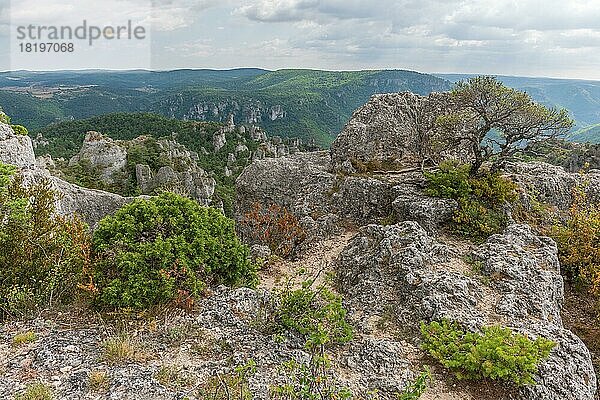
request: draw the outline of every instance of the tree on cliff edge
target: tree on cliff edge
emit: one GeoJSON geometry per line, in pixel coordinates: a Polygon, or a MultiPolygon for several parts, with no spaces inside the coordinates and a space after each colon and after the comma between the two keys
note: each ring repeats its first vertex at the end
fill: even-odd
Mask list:
{"type": "Polygon", "coordinates": [[[437,118],[436,124],[448,141],[457,146],[465,146],[472,151],[471,174],[476,174],[485,161],[492,161],[491,170],[496,171],[502,168],[506,162],[514,158],[516,154],[524,152],[533,145],[567,133],[574,124],[565,109],[548,108],[533,101],[528,94],[505,86],[494,77],[480,76],[458,83],[450,94],[456,105],[453,111],[437,118]]]}

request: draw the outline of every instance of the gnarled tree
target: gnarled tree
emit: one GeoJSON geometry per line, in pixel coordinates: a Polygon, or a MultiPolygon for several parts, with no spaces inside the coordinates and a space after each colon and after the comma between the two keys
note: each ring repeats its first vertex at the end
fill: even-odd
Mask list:
{"type": "Polygon", "coordinates": [[[457,107],[437,118],[436,124],[446,138],[447,142],[456,146],[467,147],[472,151],[471,174],[476,174],[485,161],[492,161],[491,170],[497,171],[518,154],[524,152],[533,145],[562,135],[568,132],[573,124],[566,110],[546,107],[533,101],[528,94],[505,86],[494,77],[480,76],[458,83],[451,93],[451,97],[457,107]]]}

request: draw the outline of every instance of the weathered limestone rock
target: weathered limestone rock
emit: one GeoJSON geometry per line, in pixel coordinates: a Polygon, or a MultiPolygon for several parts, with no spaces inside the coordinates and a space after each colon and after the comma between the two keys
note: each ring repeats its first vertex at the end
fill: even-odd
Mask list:
{"type": "Polygon", "coordinates": [[[581,173],[570,173],[565,171],[563,167],[540,162],[519,163],[507,163],[505,175],[523,189],[525,196],[523,196],[526,203],[530,203],[531,199],[551,205],[563,210],[567,210],[573,202],[573,191],[578,188],[586,192],[590,201],[596,202],[600,202],[600,173],[596,172],[581,173]]]}
{"type": "Polygon", "coordinates": [[[444,319],[455,320],[473,331],[485,325],[498,325],[507,326],[532,338],[542,335],[556,342],[557,346],[540,368],[536,386],[523,388],[518,398],[528,400],[593,399],[596,389],[596,379],[588,350],[574,334],[563,328],[560,313],[563,296],[563,284],[559,269],[556,245],[551,239],[536,236],[528,226],[512,224],[503,234],[491,236],[488,241],[473,252],[473,258],[483,265],[480,272],[485,280],[468,272],[468,266],[458,260],[452,249],[434,240],[415,222],[405,222],[390,226],[371,225],[364,227],[342,252],[336,267],[339,284],[349,306],[352,318],[367,332],[385,313],[389,316],[391,306],[397,322],[412,340],[418,341],[418,322],[444,319]]]}
{"type": "Polygon", "coordinates": [[[431,234],[439,230],[443,225],[451,220],[455,211],[458,209],[458,203],[452,199],[437,198],[424,195],[421,187],[410,184],[403,184],[394,188],[398,194],[392,204],[395,215],[397,221],[417,221],[427,232],[431,234]]]}
{"type": "MultiPolygon", "coordinates": [[[[47,169],[37,166],[33,151],[32,140],[27,136],[15,135],[8,125],[0,123],[0,162],[11,164],[21,168],[25,183],[36,182],[46,178],[60,195],[57,204],[57,212],[62,215],[70,215],[77,214],[92,227],[96,225],[98,221],[107,215],[113,213],[125,204],[133,200],[133,199],[102,191],[83,188],[69,183],[57,177],[51,175],[47,169]]],[[[45,163],[39,165],[47,165],[47,160],[45,163]]]]}
{"type": "Polygon", "coordinates": [[[409,92],[389,94],[380,94],[372,96],[369,102],[354,112],[353,116],[331,146],[332,166],[334,170],[340,171],[347,160],[358,170],[392,169],[419,164],[426,158],[435,159],[450,155],[436,149],[435,140],[434,124],[437,117],[449,111],[453,105],[448,93],[432,93],[426,97],[409,92]]]}
{"type": "Polygon", "coordinates": [[[222,129],[221,129],[214,133],[213,138],[213,142],[214,152],[217,152],[226,145],[226,132],[222,129]]]}
{"type": "Polygon", "coordinates": [[[89,163],[90,166],[99,172],[102,180],[108,184],[115,182],[115,173],[124,171],[127,163],[127,149],[120,141],[116,141],[97,132],[90,131],[86,135],[82,147],[79,153],[71,158],[69,162],[70,166],[83,162],[89,163]]]}
{"type": "Polygon", "coordinates": [[[0,160],[5,163],[21,167],[29,168],[34,167],[36,162],[32,144],[29,136],[19,135],[15,134],[12,128],[8,124],[0,123],[0,160]]]}

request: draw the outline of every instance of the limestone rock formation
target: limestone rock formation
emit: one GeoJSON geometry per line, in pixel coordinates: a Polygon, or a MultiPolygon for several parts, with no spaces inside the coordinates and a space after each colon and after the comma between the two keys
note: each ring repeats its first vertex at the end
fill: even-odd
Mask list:
{"type": "Polygon", "coordinates": [[[114,212],[133,199],[102,191],[83,188],[69,183],[57,177],[51,175],[47,169],[38,167],[34,156],[32,141],[28,136],[16,135],[8,125],[0,123],[0,162],[14,165],[20,168],[26,182],[36,182],[42,179],[47,179],[60,196],[57,202],[57,212],[62,215],[78,214],[92,227],[103,217],[114,212]]]}
{"type": "Polygon", "coordinates": [[[573,199],[574,190],[578,188],[586,192],[590,201],[600,202],[600,173],[592,171],[588,173],[570,173],[565,171],[563,167],[540,162],[535,162],[525,163],[522,162],[518,163],[509,163],[506,167],[506,176],[521,187],[524,192],[524,199],[527,204],[531,199],[551,205],[564,210],[568,209],[572,203],[573,199]]]}
{"type": "Polygon", "coordinates": [[[426,97],[409,92],[390,94],[381,94],[372,96],[368,103],[357,110],[331,146],[332,165],[335,170],[342,170],[344,162],[349,162],[357,169],[370,170],[418,164],[427,158],[437,158],[441,156],[435,148],[434,123],[437,117],[444,114],[453,106],[448,93],[432,93],[426,97]]]}
{"type": "Polygon", "coordinates": [[[97,132],[91,131],[86,134],[82,147],[78,154],[72,157],[68,164],[71,166],[81,162],[87,162],[93,168],[99,172],[102,180],[108,184],[114,183],[115,179],[115,174],[124,170],[127,163],[127,149],[123,144],[97,132]]]}
{"type": "Polygon", "coordinates": [[[351,310],[350,315],[366,331],[372,330],[377,322],[391,313],[398,326],[418,343],[418,328],[420,321],[448,319],[457,321],[475,331],[485,325],[497,324],[510,327],[533,338],[542,335],[558,343],[548,359],[541,365],[536,385],[521,390],[519,399],[578,400],[593,399],[596,389],[596,379],[588,350],[574,334],[563,328],[560,313],[563,297],[563,284],[559,269],[556,246],[551,239],[534,235],[529,227],[522,225],[511,225],[502,235],[495,235],[473,252],[473,257],[483,264],[482,271],[468,275],[468,266],[458,258],[454,250],[432,238],[416,222],[405,222],[390,226],[371,225],[361,228],[360,232],[342,252],[336,268],[339,285],[351,310]]]}
{"type": "Polygon", "coordinates": [[[225,146],[226,142],[226,134],[225,130],[221,129],[214,133],[213,138],[213,142],[214,152],[218,151],[225,146]]]}
{"type": "Polygon", "coordinates": [[[34,167],[36,162],[31,140],[28,136],[19,135],[15,134],[12,128],[8,124],[0,123],[0,160],[5,163],[15,165],[15,166],[29,168],[34,167]]]}
{"type": "Polygon", "coordinates": [[[95,171],[98,171],[103,182],[108,185],[121,183],[126,179],[130,179],[127,168],[128,156],[132,148],[146,147],[157,151],[156,157],[161,163],[155,171],[147,164],[135,164],[135,176],[132,177],[138,185],[142,194],[150,195],[163,188],[182,191],[205,205],[210,205],[216,184],[215,180],[197,164],[199,157],[197,153],[190,151],[184,146],[170,139],[163,139],[155,140],[149,137],[141,136],[130,141],[123,141],[115,140],[95,132],[88,132],[80,152],[70,160],[69,165],[73,166],[79,163],[85,163],[95,171]]]}

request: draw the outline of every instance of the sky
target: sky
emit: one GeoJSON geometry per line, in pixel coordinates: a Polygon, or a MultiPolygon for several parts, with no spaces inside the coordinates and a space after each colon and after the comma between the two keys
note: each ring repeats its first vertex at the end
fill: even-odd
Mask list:
{"type": "Polygon", "coordinates": [[[22,60],[15,50],[14,32],[18,24],[77,24],[84,18],[101,26],[130,20],[149,29],[146,41],[134,43],[130,42],[100,41],[93,46],[81,46],[73,57],[73,68],[147,68],[151,69],[256,67],[265,69],[302,68],[337,70],[382,69],[406,69],[424,72],[473,73],[591,79],[600,80],[600,3],[596,0],[523,0],[517,1],[495,0],[202,0],[54,0],[0,0],[0,69],[64,69],[68,56],[43,57],[39,54],[22,60]]]}

